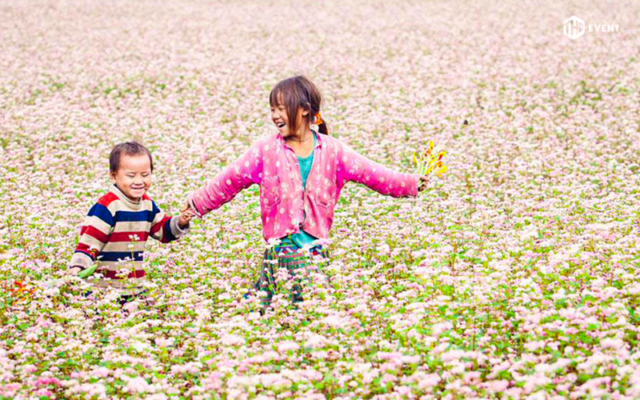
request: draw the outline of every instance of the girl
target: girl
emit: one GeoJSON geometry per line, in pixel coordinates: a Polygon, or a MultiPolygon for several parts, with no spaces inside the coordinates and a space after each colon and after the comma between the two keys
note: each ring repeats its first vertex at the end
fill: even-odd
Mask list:
{"type": "Polygon", "coordinates": [[[338,140],[328,135],[327,123],[320,116],[322,97],[315,85],[302,75],[279,82],[270,93],[271,117],[279,132],[258,140],[238,159],[189,197],[187,207],[200,217],[233,199],[238,192],[254,184],[260,185],[260,200],[264,238],[270,245],[265,252],[262,271],[254,288],[267,292],[266,305],[270,302],[276,283],[274,265],[285,269],[296,278],[292,293],[294,303],[302,300],[299,273],[313,255],[327,261],[328,254],[321,242],[328,238],[336,205],[342,188],[346,182],[353,181],[364,185],[382,194],[397,197],[414,197],[425,188],[428,178],[395,172],[360,155],[338,140]],[[318,126],[318,132],[310,128],[312,124],[318,126]]]}

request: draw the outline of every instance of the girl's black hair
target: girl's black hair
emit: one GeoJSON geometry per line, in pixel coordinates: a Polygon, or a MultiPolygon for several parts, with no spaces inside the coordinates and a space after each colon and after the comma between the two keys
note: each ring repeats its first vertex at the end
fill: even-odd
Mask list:
{"type": "MultiPolygon", "coordinates": [[[[297,110],[301,107],[308,112],[308,123],[311,124],[311,117],[315,123],[316,116],[320,111],[322,100],[321,94],[317,88],[310,80],[303,76],[297,76],[280,81],[273,89],[270,94],[270,103],[271,107],[276,107],[281,104],[285,106],[289,122],[289,129],[294,133],[297,128],[297,110]]],[[[328,126],[322,117],[321,121],[318,125],[319,132],[328,136],[328,126]]]]}

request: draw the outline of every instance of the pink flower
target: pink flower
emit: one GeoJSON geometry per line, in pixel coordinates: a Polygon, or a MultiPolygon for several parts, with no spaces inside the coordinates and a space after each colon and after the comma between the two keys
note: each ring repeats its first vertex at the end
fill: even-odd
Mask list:
{"type": "Polygon", "coordinates": [[[277,347],[279,352],[284,353],[291,351],[297,351],[300,347],[299,343],[288,341],[284,341],[286,342],[282,342],[278,343],[277,347]]]}
{"type": "Polygon", "coordinates": [[[125,386],[124,391],[131,393],[137,393],[152,392],[153,387],[143,378],[138,376],[129,380],[125,386]]]}
{"type": "Polygon", "coordinates": [[[222,374],[221,373],[216,371],[212,373],[202,380],[202,384],[203,388],[207,391],[218,390],[222,388],[222,382],[221,378],[222,374]]]}
{"type": "Polygon", "coordinates": [[[425,376],[418,382],[418,386],[420,390],[426,390],[431,388],[437,385],[441,382],[441,378],[438,374],[434,373],[425,376]]]}
{"type": "Polygon", "coordinates": [[[509,381],[503,380],[498,380],[494,381],[491,381],[487,382],[482,385],[484,387],[488,390],[495,393],[500,393],[506,390],[509,386],[509,381]]]}
{"type": "Polygon", "coordinates": [[[55,378],[48,378],[40,377],[34,382],[34,386],[45,386],[49,385],[60,386],[60,384],[61,384],[59,380],[55,378]]]}

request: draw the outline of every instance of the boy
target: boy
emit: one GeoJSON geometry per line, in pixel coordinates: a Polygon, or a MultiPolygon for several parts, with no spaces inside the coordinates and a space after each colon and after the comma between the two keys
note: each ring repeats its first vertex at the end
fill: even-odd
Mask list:
{"type": "Polygon", "coordinates": [[[100,198],[96,204],[90,209],[82,228],[78,245],[71,261],[69,274],[86,278],[95,272],[99,279],[94,281],[97,286],[120,288],[137,285],[126,284],[128,279],[142,279],[146,272],[141,268],[146,240],[149,236],[164,243],[179,239],[189,231],[189,222],[194,214],[189,210],[183,211],[178,218],[166,216],[146,194],[152,182],[153,162],[151,154],[147,148],[136,142],[127,142],[116,145],[112,150],[110,156],[110,175],[113,185],[108,193],[100,198]],[[136,270],[122,273],[132,263],[122,263],[126,259],[132,260],[136,270]]]}

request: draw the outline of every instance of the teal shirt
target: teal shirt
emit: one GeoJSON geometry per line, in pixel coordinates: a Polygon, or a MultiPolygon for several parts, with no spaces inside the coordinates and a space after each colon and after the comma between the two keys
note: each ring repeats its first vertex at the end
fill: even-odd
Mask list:
{"type": "MultiPolygon", "coordinates": [[[[301,174],[303,187],[306,187],[306,182],[312,166],[314,157],[315,149],[317,142],[317,137],[315,132],[313,132],[314,138],[313,149],[310,155],[305,158],[298,156],[298,160],[301,174]]],[[[293,242],[297,247],[301,248],[306,245],[310,244],[318,238],[313,237],[315,236],[310,235],[303,230],[300,230],[300,232],[290,235],[290,237],[293,242]]]]}
{"type": "Polygon", "coordinates": [[[303,187],[306,187],[306,182],[312,166],[314,156],[315,148],[317,141],[314,131],[314,140],[313,149],[310,155],[305,158],[298,156],[299,165],[301,174],[303,187]]]}

